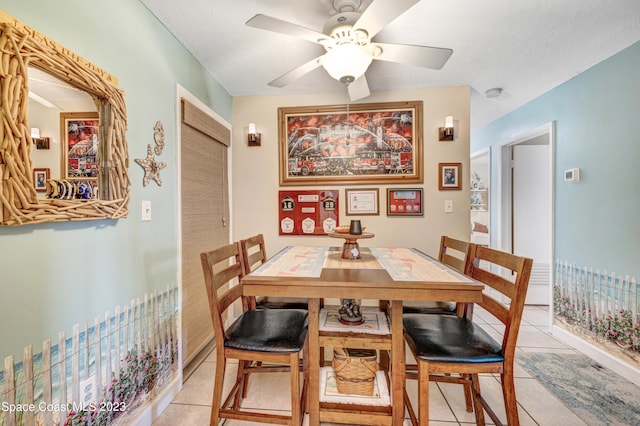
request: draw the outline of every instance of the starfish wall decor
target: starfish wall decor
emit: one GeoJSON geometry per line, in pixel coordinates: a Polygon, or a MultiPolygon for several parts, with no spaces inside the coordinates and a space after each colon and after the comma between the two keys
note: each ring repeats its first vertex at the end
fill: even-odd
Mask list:
{"type": "Polygon", "coordinates": [[[154,140],[156,144],[155,150],[150,143],[147,147],[147,156],[143,159],[135,159],[134,161],[144,169],[145,173],[143,181],[143,186],[147,186],[152,178],[160,186],[162,186],[162,182],[160,176],[160,170],[166,167],[166,163],[162,162],[156,162],[154,156],[154,152],[159,155],[161,154],[164,147],[164,131],[162,123],[159,120],[154,127],[154,140]]]}
{"type": "Polygon", "coordinates": [[[147,186],[152,178],[160,186],[162,186],[160,175],[160,170],[165,167],[166,167],[166,163],[162,162],[156,162],[153,155],[152,146],[149,144],[147,147],[147,157],[144,159],[135,159],[134,161],[140,165],[144,169],[145,173],[143,181],[143,185],[147,186]]]}

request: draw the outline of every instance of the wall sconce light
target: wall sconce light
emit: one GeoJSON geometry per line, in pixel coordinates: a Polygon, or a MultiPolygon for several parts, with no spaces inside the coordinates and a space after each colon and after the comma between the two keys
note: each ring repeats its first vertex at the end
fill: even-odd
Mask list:
{"type": "Polygon", "coordinates": [[[439,128],[439,141],[454,141],[454,131],[453,116],[446,116],[445,121],[445,126],[439,128]]]}
{"type": "Polygon", "coordinates": [[[38,128],[31,128],[31,138],[37,149],[49,149],[50,147],[50,139],[47,137],[41,137],[40,134],[40,129],[38,128]]]}
{"type": "Polygon", "coordinates": [[[261,135],[260,133],[256,133],[255,123],[250,123],[249,125],[248,138],[248,146],[261,146],[261,135]]]}

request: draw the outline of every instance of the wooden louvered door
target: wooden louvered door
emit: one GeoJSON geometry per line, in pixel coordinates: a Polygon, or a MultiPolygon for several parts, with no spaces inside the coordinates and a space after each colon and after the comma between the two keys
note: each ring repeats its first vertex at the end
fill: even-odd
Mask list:
{"type": "Polygon", "coordinates": [[[213,340],[213,331],[199,254],[229,243],[229,209],[227,153],[230,142],[230,130],[220,123],[183,99],[182,106],[181,141],[180,145],[181,161],[181,212],[182,304],[181,308],[182,322],[182,343],[183,367],[187,366],[213,340]]]}

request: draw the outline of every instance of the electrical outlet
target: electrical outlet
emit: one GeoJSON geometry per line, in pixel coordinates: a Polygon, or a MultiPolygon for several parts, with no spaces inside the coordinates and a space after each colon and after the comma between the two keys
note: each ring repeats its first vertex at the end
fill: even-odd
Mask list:
{"type": "Polygon", "coordinates": [[[141,206],[141,220],[144,221],[150,221],[151,219],[151,201],[147,200],[143,200],[141,206]]]}
{"type": "Polygon", "coordinates": [[[447,213],[452,213],[453,211],[453,200],[445,200],[445,202],[444,211],[447,213]]]}

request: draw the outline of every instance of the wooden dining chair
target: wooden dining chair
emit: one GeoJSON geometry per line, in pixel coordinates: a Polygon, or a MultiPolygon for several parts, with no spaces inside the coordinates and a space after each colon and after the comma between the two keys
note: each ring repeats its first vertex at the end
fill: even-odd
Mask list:
{"type": "MultiPolygon", "coordinates": [[[[443,235],[441,236],[438,260],[442,263],[465,275],[469,275],[473,259],[471,253],[475,248],[475,244],[469,242],[443,235]]],[[[467,316],[471,320],[473,304],[458,303],[442,301],[437,302],[433,301],[408,301],[403,303],[403,313],[410,313],[431,314],[467,316]]],[[[472,412],[473,408],[471,386],[464,386],[464,393],[466,411],[472,412]]],[[[407,379],[417,379],[417,364],[412,363],[406,365],[407,379]]]]}
{"type": "MultiPolygon", "coordinates": [[[[258,234],[248,238],[240,240],[241,249],[243,254],[244,273],[248,274],[261,265],[267,260],[267,256],[263,234],[258,234]]],[[[276,297],[267,297],[262,297],[251,299],[249,303],[255,303],[255,308],[260,309],[308,309],[308,300],[304,298],[276,297]]]]}
{"type": "MultiPolygon", "coordinates": [[[[471,263],[470,252],[474,244],[465,241],[442,235],[441,238],[438,259],[440,262],[463,274],[468,274],[470,269],[471,263]]],[[[465,308],[464,304],[457,305],[456,303],[444,301],[407,301],[403,303],[403,313],[443,314],[452,315],[458,314],[462,315],[465,308]]]]}
{"type": "MultiPolygon", "coordinates": [[[[224,327],[225,318],[232,314],[230,307],[244,304],[238,303],[242,298],[242,285],[240,280],[244,275],[244,265],[242,259],[242,251],[239,243],[233,243],[205,253],[201,253],[201,259],[215,336],[216,358],[216,365],[210,425],[218,425],[219,418],[226,418],[272,424],[301,425],[307,383],[306,368],[301,388],[299,363],[301,352],[307,351],[308,312],[304,310],[292,310],[282,309],[246,310],[246,304],[241,313],[228,328],[224,327]],[[276,372],[288,371],[290,375],[291,399],[291,416],[255,412],[241,408],[242,398],[246,396],[247,377],[251,372],[276,372]],[[229,359],[238,359],[238,371],[233,386],[227,395],[223,400],[223,388],[226,366],[229,359]]],[[[268,393],[273,389],[261,389],[262,393],[268,393]]]]}
{"type": "Polygon", "coordinates": [[[484,411],[488,414],[496,425],[501,423],[496,414],[481,395],[478,374],[500,374],[508,425],[519,425],[514,382],[514,356],[532,265],[531,259],[476,245],[472,250],[472,262],[470,276],[498,292],[510,301],[507,305],[485,292],[480,305],[505,325],[504,335],[501,343],[494,340],[488,333],[466,316],[415,314],[403,314],[403,320],[405,339],[418,363],[418,420],[411,405],[405,388],[405,401],[413,424],[428,425],[429,381],[437,381],[463,384],[472,388],[474,410],[477,424],[484,425],[484,411]]]}

